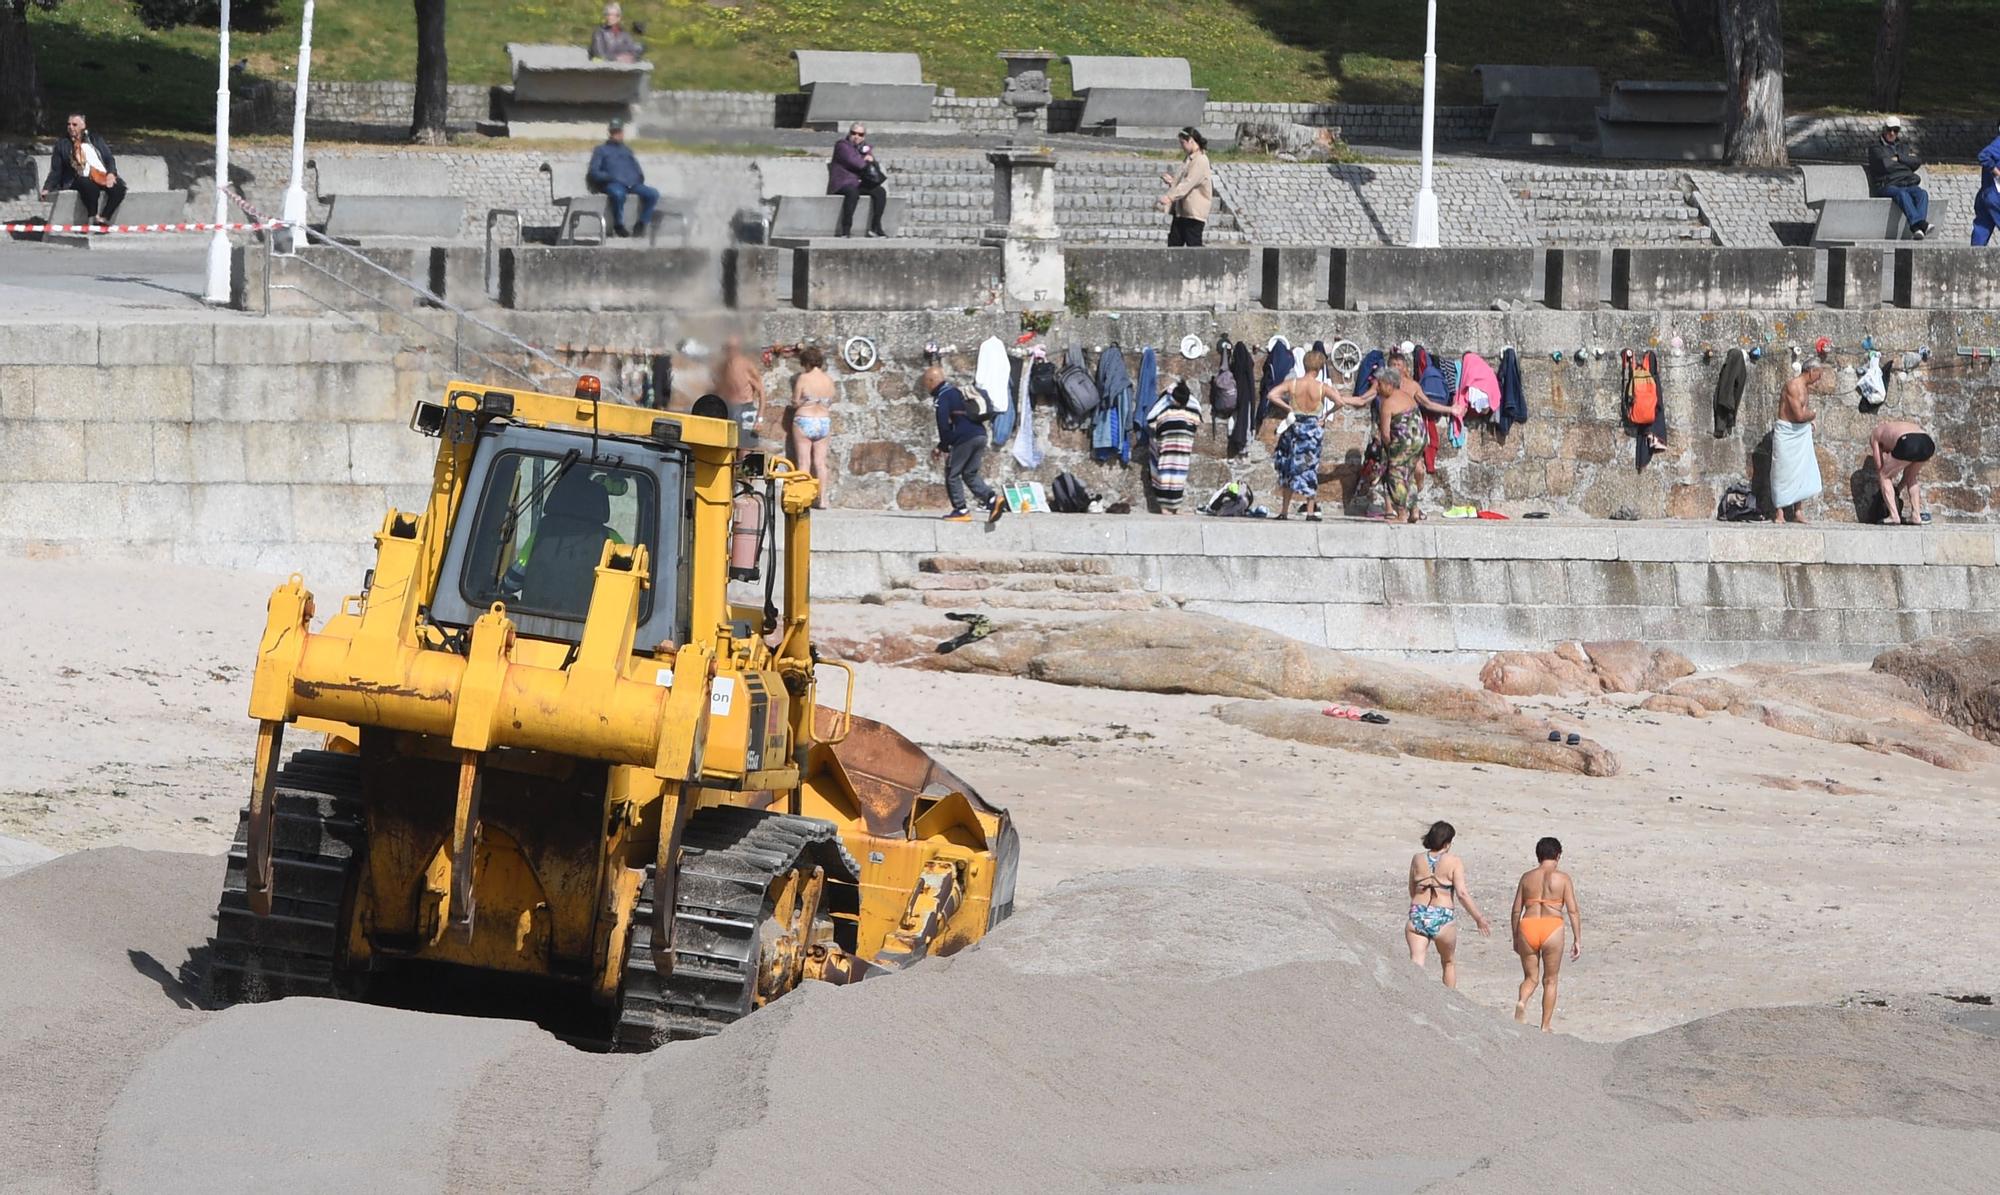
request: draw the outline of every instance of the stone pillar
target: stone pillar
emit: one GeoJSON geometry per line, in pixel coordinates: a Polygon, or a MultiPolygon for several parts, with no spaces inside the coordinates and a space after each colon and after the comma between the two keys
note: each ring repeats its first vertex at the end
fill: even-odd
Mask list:
{"type": "Polygon", "coordinates": [[[999,245],[1003,251],[1003,304],[1007,310],[1049,310],[1061,307],[1065,297],[1065,274],[1060,237],[1055,218],[1056,204],[1053,155],[1046,151],[1005,150],[987,154],[994,167],[994,222],[985,236],[986,243],[999,245]]]}

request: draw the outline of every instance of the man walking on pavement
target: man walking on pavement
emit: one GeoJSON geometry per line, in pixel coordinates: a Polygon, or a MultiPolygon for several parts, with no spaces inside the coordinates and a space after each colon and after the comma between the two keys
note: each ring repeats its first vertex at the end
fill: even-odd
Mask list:
{"type": "Polygon", "coordinates": [[[660,196],[657,190],[645,184],[643,171],[634,153],[625,142],[625,121],[615,118],[609,124],[607,141],[595,149],[587,170],[587,183],[607,197],[607,213],[612,234],[621,237],[634,235],[624,223],[625,200],[629,194],[639,196],[638,225],[650,230],[660,196]]]}
{"type": "Polygon", "coordinates": [[[988,433],[958,387],[948,381],[942,367],[931,366],[923,372],[921,383],[934,401],[939,442],[933,451],[934,457],[941,456],[946,460],[946,489],[952,508],[943,518],[956,522],[971,522],[972,518],[967,502],[967,489],[987,509],[989,522],[997,521],[1006,511],[1005,498],[981,477],[980,470],[988,444],[988,433]]]}

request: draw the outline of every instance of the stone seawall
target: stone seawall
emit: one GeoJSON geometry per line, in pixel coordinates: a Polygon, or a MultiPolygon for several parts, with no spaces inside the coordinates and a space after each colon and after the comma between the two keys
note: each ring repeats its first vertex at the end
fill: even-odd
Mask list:
{"type": "MultiPolygon", "coordinates": [[[[285,568],[284,560],[324,559],[350,571],[385,506],[418,502],[430,468],[429,443],[403,430],[413,403],[447,381],[454,355],[398,318],[358,331],[332,320],[232,315],[169,323],[108,322],[59,326],[0,323],[0,551],[136,553],[196,563],[285,568]]],[[[1992,359],[1960,359],[1951,346],[1976,334],[2000,341],[1990,315],[1961,312],[1632,314],[1531,311],[1508,313],[1136,313],[1058,318],[1045,341],[1059,357],[1064,346],[1122,344],[1136,368],[1139,345],[1173,346],[1191,332],[1212,346],[1222,332],[1261,344],[1279,331],[1301,344],[1347,336],[1364,345],[1409,338],[1457,352],[1520,345],[1530,419],[1503,439],[1474,419],[1462,448],[1444,447],[1424,501],[1431,512],[1466,502],[1509,513],[1603,519],[1619,510],[1706,527],[1727,484],[1763,475],[1763,448],[1785,375],[1784,345],[1829,335],[1849,365],[1864,334],[1893,353],[1932,345],[1931,367],[1896,392],[1880,416],[1914,419],[1934,431],[1942,449],[1926,480],[1938,527],[1993,522],[2000,461],[1992,359]],[[1655,342],[1662,353],[1671,450],[1638,471],[1620,412],[1616,357],[1577,361],[1577,348],[1645,347],[1655,342]],[[1753,369],[1735,430],[1714,436],[1711,396],[1716,365],[1702,362],[1703,349],[1766,343],[1774,354],[1753,369]]],[[[766,314],[749,335],[752,345],[872,336],[884,356],[881,368],[857,374],[835,364],[832,501],[846,510],[937,513],[944,503],[930,405],[916,385],[927,342],[946,347],[945,365],[968,383],[980,339],[1019,334],[1015,317],[938,312],[766,314]]],[[[618,378],[623,368],[693,337],[713,346],[727,322],[655,312],[497,312],[489,317],[576,367],[618,378]]],[[[1087,429],[1060,428],[1049,405],[1034,410],[1042,465],[1026,469],[1005,449],[988,455],[991,481],[1048,481],[1068,469],[1091,490],[1145,505],[1144,447],[1130,464],[1095,461],[1087,429]]],[[[1816,399],[1823,497],[1807,505],[1809,518],[1850,524],[1873,479],[1862,466],[1874,417],[1858,411],[1847,375],[1844,395],[1816,399]]],[[[1276,508],[1268,423],[1243,457],[1228,458],[1222,428],[1202,431],[1189,485],[1197,500],[1227,480],[1242,480],[1276,508]]],[[[1322,499],[1361,513],[1372,495],[1354,486],[1368,432],[1360,414],[1343,412],[1327,427],[1322,499]]],[[[780,355],[767,369],[766,443],[781,443],[792,361],[780,355]]],[[[677,359],[676,406],[708,388],[706,359],[677,359]]],[[[1161,356],[1162,378],[1187,375],[1205,387],[1214,358],[1189,363],[1170,347],[1161,356]]],[[[563,392],[570,381],[512,355],[498,357],[563,392]]],[[[466,354],[473,380],[511,381],[479,369],[466,354]]]]}
{"type": "Polygon", "coordinates": [[[814,594],[822,600],[884,600],[917,575],[926,557],[1090,555],[1186,608],[1272,629],[1306,642],[1370,653],[1473,659],[1496,650],[1541,649],[1559,641],[1635,638],[1682,652],[1704,667],[1749,660],[1857,661],[1925,635],[1955,635],[1990,628],[2000,611],[1995,529],[1493,523],[1443,523],[1388,527],[1347,519],[1316,525],[1199,517],[1031,515],[1007,518],[992,528],[907,517],[837,512],[814,521],[814,594]]]}

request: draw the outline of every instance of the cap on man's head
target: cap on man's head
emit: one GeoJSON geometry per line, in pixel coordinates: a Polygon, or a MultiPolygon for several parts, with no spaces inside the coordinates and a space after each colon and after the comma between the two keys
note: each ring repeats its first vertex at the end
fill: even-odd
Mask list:
{"type": "Polygon", "coordinates": [[[626,122],[621,118],[614,118],[609,122],[608,131],[612,133],[624,132],[626,128],[626,122]]]}
{"type": "Polygon", "coordinates": [[[1895,116],[1888,116],[1883,125],[1884,131],[1901,131],[1903,127],[1902,123],[1899,117],[1895,116]]]}

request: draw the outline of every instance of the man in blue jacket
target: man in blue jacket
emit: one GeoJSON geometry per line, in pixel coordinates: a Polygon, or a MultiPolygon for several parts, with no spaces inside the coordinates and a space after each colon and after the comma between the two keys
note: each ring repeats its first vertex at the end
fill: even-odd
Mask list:
{"type": "Polygon", "coordinates": [[[609,221],[613,235],[626,238],[632,235],[623,221],[626,197],[635,194],[640,200],[638,225],[650,229],[660,196],[657,190],[645,184],[643,171],[634,153],[625,143],[625,122],[615,119],[609,123],[608,140],[594,151],[587,170],[586,180],[591,189],[606,196],[609,221]]]}
{"type": "Polygon", "coordinates": [[[967,502],[967,488],[987,510],[989,522],[999,519],[1006,510],[1005,499],[979,475],[988,442],[987,430],[958,387],[948,381],[943,369],[932,365],[922,374],[921,383],[934,402],[939,440],[932,456],[946,459],[946,486],[952,509],[943,518],[955,522],[970,522],[972,518],[967,502]]]}
{"type": "Polygon", "coordinates": [[[1996,228],[2000,228],[2000,134],[1979,153],[1980,185],[1975,200],[1975,216],[1971,241],[1972,246],[1984,247],[1989,244],[1996,228]]]}

